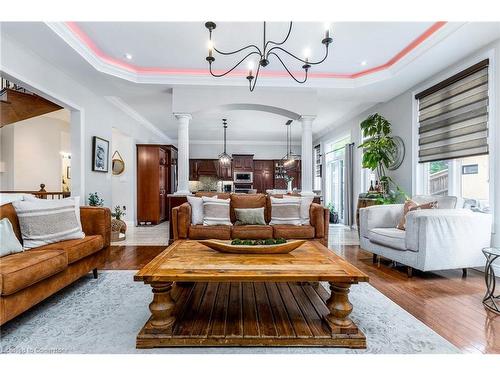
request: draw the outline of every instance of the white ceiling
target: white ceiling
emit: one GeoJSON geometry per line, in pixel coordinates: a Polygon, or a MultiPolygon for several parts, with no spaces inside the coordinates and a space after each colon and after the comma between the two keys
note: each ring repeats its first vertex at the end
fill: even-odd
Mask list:
{"type": "MultiPolygon", "coordinates": [[[[206,69],[208,31],[202,22],[146,22],[122,23],[85,22],[77,24],[104,53],[126,63],[151,68],[190,69],[206,69]],[[134,58],[130,60],[125,58],[125,53],[130,53],[134,58]]],[[[432,22],[356,23],[341,22],[331,25],[331,35],[334,39],[329,59],[310,70],[321,72],[352,73],[383,64],[395,55],[433,24],[432,22]],[[366,66],[359,65],[366,60],[366,66]]],[[[255,44],[262,49],[263,33],[263,22],[220,22],[212,33],[216,48],[225,51],[233,51],[247,45],[255,44]]],[[[311,52],[311,61],[323,58],[325,48],[321,41],[324,37],[324,22],[299,22],[293,24],[289,40],[282,47],[303,58],[304,49],[309,48],[311,52]]],[[[267,38],[274,41],[281,41],[288,31],[289,23],[285,22],[267,22],[266,32],[267,38]]],[[[222,57],[215,55],[214,69],[228,69],[240,60],[242,55],[222,57]]],[[[301,70],[302,63],[295,62],[285,55],[283,59],[294,70],[301,70]]],[[[266,70],[282,70],[279,62],[271,57],[271,63],[266,70]]],[[[242,65],[243,70],[247,69],[247,65],[242,65]]]]}
{"type": "MultiPolygon", "coordinates": [[[[357,114],[376,103],[385,101],[405,91],[494,40],[500,38],[500,23],[468,23],[446,25],[433,41],[419,47],[403,61],[382,74],[376,74],[359,82],[355,80],[316,79],[304,85],[293,84],[290,79],[280,78],[279,95],[285,96],[289,90],[316,90],[319,108],[312,129],[318,135],[341,120],[357,114]]],[[[101,72],[45,23],[2,23],[2,32],[20,42],[66,74],[85,85],[98,96],[110,96],[118,98],[138,114],[174,140],[176,136],[176,127],[172,112],[172,89],[181,83],[137,83],[101,72]]],[[[172,68],[207,69],[204,60],[207,35],[203,23],[105,23],[78,23],[78,25],[108,54],[123,60],[126,52],[134,56],[132,63],[147,67],[158,66],[172,68]]],[[[428,28],[431,23],[351,23],[334,24],[332,33],[335,39],[329,61],[319,69],[323,71],[351,73],[383,63],[428,28]],[[367,67],[359,66],[362,59],[367,61],[367,67]]],[[[285,118],[267,113],[248,111],[228,111],[217,113],[199,113],[192,118],[191,138],[197,140],[216,140],[222,138],[221,118],[229,118],[228,139],[252,142],[284,140],[285,118]]],[[[219,23],[213,35],[219,48],[231,49],[251,40],[259,43],[261,32],[259,23],[219,23]]],[[[292,49],[301,51],[306,43],[322,39],[322,23],[298,23],[290,38],[292,49]]],[[[226,90],[233,90],[234,82],[213,78],[209,80],[195,80],[190,83],[205,86],[227,84],[226,90]]],[[[269,24],[268,35],[278,38],[286,27],[285,23],[269,24]]],[[[270,90],[274,82],[269,81],[255,90],[270,90]]],[[[299,132],[297,125],[294,129],[294,138],[298,140],[299,132]]],[[[234,77],[235,81],[241,82],[242,77],[234,77]]],[[[273,69],[279,70],[275,63],[273,69]]]]}

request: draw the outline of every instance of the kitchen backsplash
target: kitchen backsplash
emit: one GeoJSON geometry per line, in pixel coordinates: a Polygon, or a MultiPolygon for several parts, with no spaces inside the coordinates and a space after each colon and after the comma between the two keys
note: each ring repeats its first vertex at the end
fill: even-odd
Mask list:
{"type": "Polygon", "coordinates": [[[189,181],[189,185],[190,191],[196,192],[197,191],[216,191],[220,190],[219,181],[217,177],[211,176],[200,176],[198,181],[189,181]]]}

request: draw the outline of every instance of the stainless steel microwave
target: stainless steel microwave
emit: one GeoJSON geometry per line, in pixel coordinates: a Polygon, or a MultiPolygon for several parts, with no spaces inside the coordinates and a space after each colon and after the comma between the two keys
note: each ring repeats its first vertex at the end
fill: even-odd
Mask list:
{"type": "Polygon", "coordinates": [[[234,172],[233,181],[235,183],[252,183],[253,181],[253,172],[234,172]]]}

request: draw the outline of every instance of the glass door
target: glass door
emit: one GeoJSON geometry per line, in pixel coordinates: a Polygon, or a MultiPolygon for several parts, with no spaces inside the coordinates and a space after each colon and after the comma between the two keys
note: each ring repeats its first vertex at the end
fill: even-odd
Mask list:
{"type": "Polygon", "coordinates": [[[344,223],[345,213],[345,166],[345,145],[350,143],[350,137],[347,137],[327,144],[325,158],[326,170],[325,193],[325,201],[327,205],[337,213],[338,217],[339,223],[344,223]]]}

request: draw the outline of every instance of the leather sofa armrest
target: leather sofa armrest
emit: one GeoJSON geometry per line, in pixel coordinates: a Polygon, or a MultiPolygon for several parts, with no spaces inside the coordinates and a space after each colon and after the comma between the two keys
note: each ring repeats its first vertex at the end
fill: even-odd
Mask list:
{"type": "Polygon", "coordinates": [[[179,206],[172,209],[172,222],[173,234],[174,240],[183,239],[188,239],[188,234],[189,228],[191,221],[191,205],[186,202],[179,206]]]}
{"type": "Polygon", "coordinates": [[[310,223],[315,229],[315,238],[320,239],[327,244],[328,237],[329,225],[328,227],[329,221],[329,210],[321,205],[316,203],[312,203],[310,207],[310,223]]]}
{"type": "Polygon", "coordinates": [[[102,235],[104,242],[105,247],[109,246],[111,241],[111,212],[109,208],[102,207],[98,207],[82,206],[80,209],[80,216],[83,232],[87,235],[102,235]]]}

